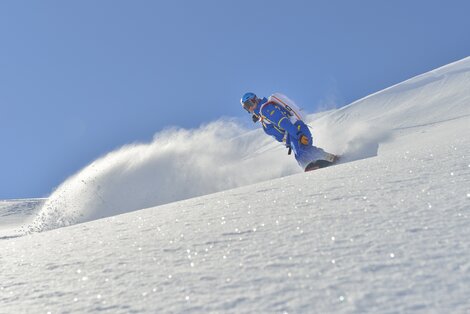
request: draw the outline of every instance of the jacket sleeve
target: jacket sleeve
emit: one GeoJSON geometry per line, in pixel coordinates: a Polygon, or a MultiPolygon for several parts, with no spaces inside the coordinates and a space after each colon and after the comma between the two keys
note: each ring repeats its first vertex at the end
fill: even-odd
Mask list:
{"type": "Polygon", "coordinates": [[[284,114],[275,104],[270,104],[263,107],[261,113],[262,117],[272,123],[276,127],[284,130],[290,135],[296,139],[298,139],[298,134],[299,130],[291,123],[289,117],[284,114]]]}

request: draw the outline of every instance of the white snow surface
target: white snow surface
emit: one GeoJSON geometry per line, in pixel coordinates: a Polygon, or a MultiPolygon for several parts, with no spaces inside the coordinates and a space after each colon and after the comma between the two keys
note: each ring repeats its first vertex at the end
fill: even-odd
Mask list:
{"type": "MultiPolygon", "coordinates": [[[[307,173],[298,173],[297,166],[283,150],[267,141],[250,144],[262,136],[260,132],[248,132],[234,122],[230,126],[232,139],[226,146],[228,153],[220,159],[213,159],[210,153],[191,159],[200,169],[168,179],[159,175],[155,188],[147,187],[155,176],[145,175],[153,165],[158,169],[168,168],[164,176],[179,168],[167,159],[192,156],[189,152],[176,152],[176,147],[166,148],[166,155],[156,151],[164,136],[151,143],[128,146],[100,159],[70,179],[50,197],[28,229],[45,232],[0,237],[0,313],[57,313],[96,312],[121,313],[470,313],[470,122],[470,57],[411,79],[319,117],[310,117],[316,144],[330,151],[344,154],[343,164],[307,173]],[[240,185],[245,186],[154,207],[141,208],[240,185]],[[151,194],[159,189],[166,191],[139,203],[138,196],[151,194]],[[129,178],[121,187],[110,178],[129,178]],[[130,166],[126,154],[141,157],[130,166]],[[94,169],[98,183],[94,182],[90,169],[94,169]],[[128,194],[132,199],[121,207],[128,194]]],[[[173,130],[165,133],[193,145],[192,140],[201,139],[212,146],[223,137],[217,131],[220,121],[195,131],[173,130]]],[[[222,152],[216,147],[210,147],[211,153],[222,152]]]]}

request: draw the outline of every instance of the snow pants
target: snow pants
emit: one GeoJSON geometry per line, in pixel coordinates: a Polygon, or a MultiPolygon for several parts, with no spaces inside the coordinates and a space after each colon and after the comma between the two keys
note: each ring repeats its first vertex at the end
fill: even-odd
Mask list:
{"type": "Polygon", "coordinates": [[[312,136],[310,131],[308,127],[304,122],[299,120],[294,125],[300,133],[308,137],[309,141],[309,145],[304,145],[300,143],[298,139],[295,138],[290,134],[287,139],[289,147],[291,147],[294,153],[295,158],[300,166],[304,169],[310,162],[318,160],[324,159],[327,153],[323,149],[313,146],[312,141],[312,136]]]}

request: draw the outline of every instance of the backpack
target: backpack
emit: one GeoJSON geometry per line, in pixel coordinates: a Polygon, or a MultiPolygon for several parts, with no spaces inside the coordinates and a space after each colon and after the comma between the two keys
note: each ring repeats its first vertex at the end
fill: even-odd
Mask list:
{"type": "MultiPolygon", "coordinates": [[[[260,113],[264,106],[271,104],[275,104],[278,105],[286,110],[288,114],[289,120],[293,123],[297,122],[299,120],[303,121],[303,115],[302,117],[301,109],[291,100],[286,96],[280,93],[274,93],[274,94],[268,97],[268,101],[261,106],[260,111],[260,113]]],[[[270,123],[269,119],[268,121],[263,121],[269,123],[270,123]]],[[[266,120],[268,119],[263,119],[266,120]]]]}

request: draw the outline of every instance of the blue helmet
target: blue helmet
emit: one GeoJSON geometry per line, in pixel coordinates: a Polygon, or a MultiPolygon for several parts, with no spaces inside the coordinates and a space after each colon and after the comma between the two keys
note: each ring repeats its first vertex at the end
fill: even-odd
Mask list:
{"type": "Polygon", "coordinates": [[[240,101],[243,108],[249,112],[251,108],[256,106],[258,104],[259,100],[255,93],[250,92],[246,92],[242,97],[240,101]]]}
{"type": "Polygon", "coordinates": [[[255,94],[251,92],[248,92],[246,93],[242,96],[241,101],[242,104],[248,100],[253,98],[257,97],[256,94],[255,94]]]}

